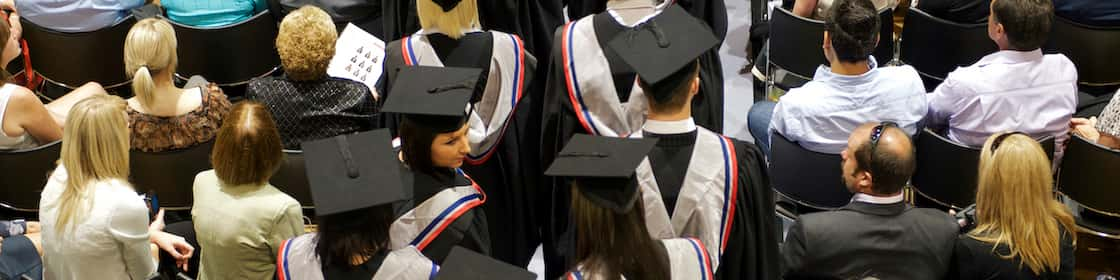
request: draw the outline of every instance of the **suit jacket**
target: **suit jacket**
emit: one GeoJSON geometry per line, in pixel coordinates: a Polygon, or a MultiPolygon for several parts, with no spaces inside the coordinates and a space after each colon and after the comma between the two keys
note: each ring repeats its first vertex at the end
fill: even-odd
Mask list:
{"type": "Polygon", "coordinates": [[[783,268],[787,278],[828,276],[844,279],[872,276],[882,279],[942,279],[947,272],[959,228],[952,218],[946,213],[931,209],[915,208],[902,202],[891,204],[876,204],[854,201],[839,210],[802,215],[789,231],[783,250],[783,268]]]}

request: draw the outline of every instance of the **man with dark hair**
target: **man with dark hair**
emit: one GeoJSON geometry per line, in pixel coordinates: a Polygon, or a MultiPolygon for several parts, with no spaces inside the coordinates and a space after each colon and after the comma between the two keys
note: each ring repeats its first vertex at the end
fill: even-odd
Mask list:
{"type": "Polygon", "coordinates": [[[831,66],[820,66],[811,81],[799,88],[792,89],[776,103],[766,101],[757,103],[751,108],[748,119],[750,131],[761,148],[768,153],[771,133],[776,132],[810,150],[825,153],[836,154],[843,150],[847,136],[856,126],[869,121],[886,120],[898,123],[903,130],[912,135],[919,131],[918,124],[927,111],[927,103],[922,82],[917,72],[911,66],[887,67],[878,67],[878,62],[871,56],[879,39],[879,29],[880,23],[876,9],[869,0],[840,0],[835,3],[825,24],[823,51],[831,66]]]}
{"type": "Polygon", "coordinates": [[[787,278],[812,279],[827,277],[846,279],[873,277],[880,279],[943,279],[947,271],[959,228],[948,214],[932,209],[915,208],[904,202],[902,190],[915,169],[914,146],[906,132],[889,122],[863,124],[852,132],[842,155],[842,179],[849,190],[855,193],[852,202],[838,210],[802,215],[790,229],[783,247],[783,268],[787,278]]]}
{"type": "Polygon", "coordinates": [[[1068,125],[1077,105],[1077,71],[1071,61],[1062,54],[1043,54],[1040,49],[1047,39],[1053,19],[1053,7],[1050,0],[993,0],[988,25],[989,36],[998,46],[1000,51],[986,56],[973,65],[956,69],[930,95],[930,105],[927,120],[930,126],[939,130],[946,129],[948,138],[966,145],[978,147],[992,134],[1007,131],[1021,131],[1036,139],[1054,135],[1061,144],[1067,137],[1068,125]]]}

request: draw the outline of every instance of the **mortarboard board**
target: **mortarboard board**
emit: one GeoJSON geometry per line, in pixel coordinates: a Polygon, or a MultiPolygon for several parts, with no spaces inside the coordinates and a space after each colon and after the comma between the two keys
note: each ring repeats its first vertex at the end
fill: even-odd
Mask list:
{"type": "Polygon", "coordinates": [[[306,165],[306,171],[317,216],[323,216],[391,203],[409,199],[409,196],[402,187],[398,157],[392,148],[388,129],[371,131],[304,142],[301,145],[304,150],[306,165]]]}
{"type": "Polygon", "coordinates": [[[608,42],[608,47],[612,48],[627,64],[634,68],[647,90],[646,94],[651,94],[658,102],[668,101],[676,88],[690,77],[692,67],[699,57],[720,43],[708,26],[685,11],[677,5],[669,5],[662,13],[645,23],[625,32],[621,32],[608,42]]]}
{"type": "Polygon", "coordinates": [[[536,275],[522,268],[505,263],[459,246],[454,246],[451,250],[444,262],[435,278],[437,280],[471,280],[494,279],[521,280],[527,280],[536,279],[536,275]]]}
{"type": "Polygon", "coordinates": [[[638,198],[638,186],[633,177],[638,166],[657,142],[657,139],[641,138],[619,138],[576,134],[565,146],[545,173],[548,176],[556,176],[573,177],[580,185],[580,191],[594,203],[619,213],[624,213],[631,209],[638,198]]]}
{"type": "Polygon", "coordinates": [[[431,0],[434,2],[441,7],[441,8],[444,12],[448,12],[455,8],[461,1],[462,0],[431,0]]]}
{"type": "Polygon", "coordinates": [[[479,86],[481,76],[481,69],[469,68],[414,66],[402,68],[397,77],[390,94],[383,107],[382,112],[405,114],[406,118],[422,124],[441,132],[447,132],[459,129],[466,120],[469,112],[467,108],[470,101],[481,94],[479,86]]]}

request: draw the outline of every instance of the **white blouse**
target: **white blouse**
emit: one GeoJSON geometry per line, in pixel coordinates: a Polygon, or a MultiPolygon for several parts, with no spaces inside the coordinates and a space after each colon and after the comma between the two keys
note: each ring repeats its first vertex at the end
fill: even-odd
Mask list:
{"type": "Polygon", "coordinates": [[[59,165],[50,177],[42,193],[40,204],[40,214],[42,233],[44,275],[50,279],[147,279],[156,274],[156,262],[151,253],[148,231],[149,219],[147,207],[142,197],[138,196],[128,183],[120,180],[113,180],[98,182],[88,186],[87,199],[91,200],[90,208],[82,213],[82,218],[71,221],[65,232],[60,232],[57,223],[60,206],[59,201],[66,186],[67,177],[65,168],[59,165]]]}

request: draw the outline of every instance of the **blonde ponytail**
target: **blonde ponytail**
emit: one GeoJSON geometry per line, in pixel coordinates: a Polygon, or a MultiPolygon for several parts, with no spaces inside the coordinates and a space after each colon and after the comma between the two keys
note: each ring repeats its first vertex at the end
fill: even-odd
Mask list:
{"type": "Polygon", "coordinates": [[[417,13],[422,28],[429,30],[434,29],[454,39],[458,39],[465,35],[465,31],[480,27],[480,24],[476,0],[463,0],[451,10],[446,12],[437,4],[432,0],[417,0],[417,13]]]}
{"type": "Polygon", "coordinates": [[[65,232],[69,225],[80,223],[90,208],[92,202],[90,198],[90,185],[99,182],[114,180],[125,181],[129,174],[129,135],[126,118],[123,112],[126,106],[123,100],[113,95],[97,95],[78,102],[69,111],[65,125],[60,157],[61,165],[65,167],[67,177],[65,189],[60,197],[57,224],[60,231],[65,232]]]}
{"type": "Polygon", "coordinates": [[[155,93],[156,84],[155,77],[168,71],[174,72],[177,65],[177,41],[172,26],[164,20],[151,18],[139,21],[130,30],[126,38],[124,49],[125,70],[127,75],[132,78],[132,90],[142,106],[146,107],[150,106],[156,98],[155,93]]]}

